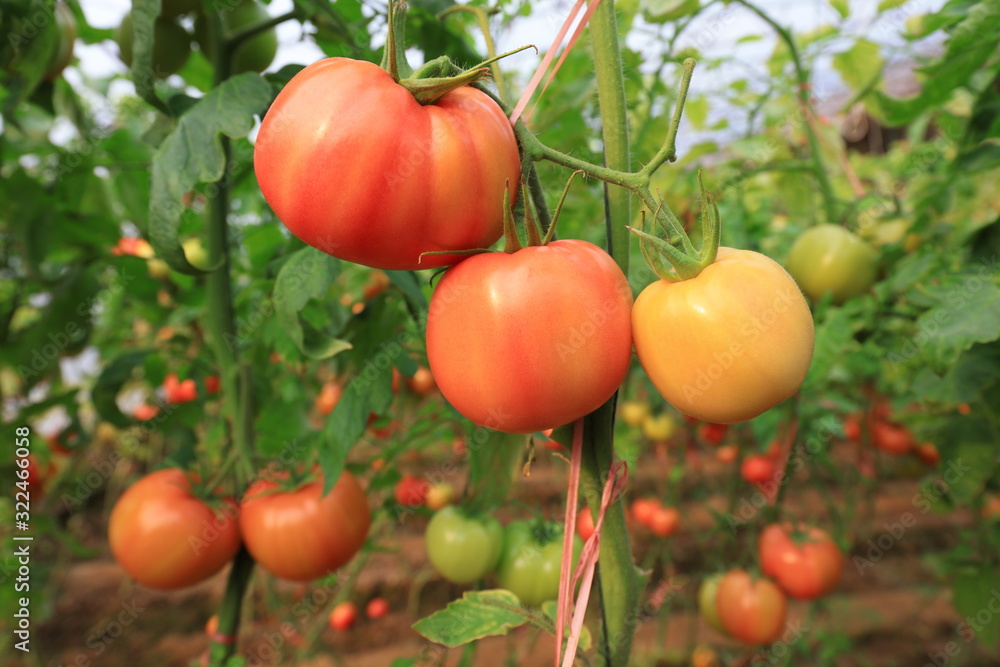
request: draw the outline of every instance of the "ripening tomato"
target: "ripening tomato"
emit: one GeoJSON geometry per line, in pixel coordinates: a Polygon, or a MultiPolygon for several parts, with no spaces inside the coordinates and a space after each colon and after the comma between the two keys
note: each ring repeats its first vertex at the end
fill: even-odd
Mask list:
{"type": "Polygon", "coordinates": [[[758,541],[758,552],[763,573],[773,578],[781,589],[790,597],[796,599],[811,600],[823,597],[835,589],[841,577],[844,559],[840,549],[826,532],[816,527],[801,526],[794,530],[790,524],[771,524],[762,531],[758,541]]]}
{"type": "Polygon", "coordinates": [[[397,482],[394,488],[394,497],[397,503],[406,507],[418,507],[424,505],[430,488],[429,482],[425,479],[407,473],[397,482]]]}
{"type": "Polygon", "coordinates": [[[438,573],[448,581],[458,584],[469,584],[479,580],[496,568],[501,556],[503,544],[503,528],[495,518],[474,516],[455,506],[447,506],[436,513],[428,524],[425,535],[425,541],[428,558],[438,573]]]}
{"type": "Polygon", "coordinates": [[[214,395],[218,394],[220,387],[220,380],[218,376],[210,375],[205,378],[205,383],[206,393],[209,395],[214,395]]]}
{"type": "Polygon", "coordinates": [[[133,411],[133,417],[140,421],[146,421],[154,418],[159,414],[160,408],[156,406],[144,403],[137,406],[133,411]]]}
{"type": "Polygon", "coordinates": [[[691,667],[720,667],[720,662],[717,652],[709,646],[699,645],[694,648],[691,657],[691,667]]]}
{"type": "Polygon", "coordinates": [[[366,616],[370,619],[376,620],[385,616],[390,612],[390,606],[388,602],[385,598],[377,597],[370,600],[366,606],[366,616]]]}
{"type": "Polygon", "coordinates": [[[832,293],[834,303],[840,303],[867,290],[875,280],[878,258],[877,251],[850,231],[838,225],[826,224],[810,228],[797,239],[789,252],[786,267],[808,297],[816,301],[827,293],[832,293]]]}
{"type": "Polygon", "coordinates": [[[334,607],[329,616],[328,621],[330,627],[335,631],[342,632],[349,630],[356,622],[358,615],[358,611],[356,605],[352,602],[346,601],[340,603],[334,607]]]}
{"type": "Polygon", "coordinates": [[[642,428],[644,436],[649,439],[658,442],[667,441],[676,429],[676,423],[669,414],[661,414],[656,416],[647,416],[642,423],[642,428]]]}
{"type": "Polygon", "coordinates": [[[651,409],[649,403],[642,401],[623,401],[620,406],[619,410],[624,423],[632,427],[640,427],[650,415],[651,409]]]}
{"type": "Polygon", "coordinates": [[[773,260],[756,252],[720,247],[717,260],[693,279],[677,282],[660,280],[646,287],[636,300],[632,313],[633,336],[636,353],[649,378],[667,401],[684,413],[704,421],[727,424],[750,420],[795,394],[804,379],[813,353],[814,331],[812,315],[805,300],[792,278],[773,260]]]}
{"type": "Polygon", "coordinates": [[[876,448],[893,455],[901,455],[909,453],[915,446],[913,437],[908,428],[883,421],[877,421],[872,427],[872,437],[876,448]]]}
{"type": "Polygon", "coordinates": [[[419,396],[427,396],[435,392],[437,388],[432,372],[426,367],[420,366],[411,378],[406,379],[407,386],[411,392],[419,396]]]}
{"type": "Polygon", "coordinates": [[[716,459],[721,463],[728,464],[734,463],[737,459],[739,454],[739,447],[734,444],[726,444],[716,449],[715,454],[716,459]]]}
{"type": "Polygon", "coordinates": [[[769,644],[779,637],[784,626],[787,609],[787,599],[780,589],[767,579],[762,578],[752,579],[750,574],[741,570],[732,570],[724,575],[718,586],[716,600],[720,623],[729,635],[748,644],[755,645],[769,644]]]}
{"type": "Polygon", "coordinates": [[[843,429],[845,436],[849,441],[856,442],[861,438],[861,416],[857,414],[848,414],[843,421],[843,429]]]}
{"type": "Polygon", "coordinates": [[[278,480],[266,478],[257,479],[248,489],[241,504],[240,531],[249,552],[261,566],[279,578],[295,581],[308,581],[331,573],[351,560],[366,542],[370,523],[370,512],[364,491],[351,473],[344,470],[331,491],[323,496],[324,479],[322,475],[294,490],[282,490],[278,480]]]}
{"type": "Polygon", "coordinates": [[[679,524],[680,516],[678,510],[672,507],[659,507],[654,511],[649,520],[649,529],[656,537],[665,538],[669,537],[675,533],[679,524]]]}
{"type": "Polygon", "coordinates": [[[589,507],[583,507],[578,512],[575,526],[577,535],[585,541],[591,537],[595,531],[595,522],[589,507]]]}
{"type": "Polygon", "coordinates": [[[487,248],[501,236],[504,192],[507,182],[515,192],[521,176],[517,143],[504,111],[484,93],[467,85],[451,91],[435,103],[423,105],[376,64],[334,56],[312,64],[296,74],[278,95],[261,123],[254,154],[254,167],[262,193],[281,221],[300,239],[324,252],[349,261],[384,269],[415,269],[446,266],[462,259],[455,255],[420,255],[425,252],[487,248]]]}
{"type": "Polygon", "coordinates": [[[744,459],[741,466],[741,475],[745,481],[749,483],[762,484],[770,481],[774,481],[777,468],[775,460],[765,455],[751,455],[744,459]]]}
{"type": "Polygon", "coordinates": [[[926,464],[933,467],[940,463],[941,455],[935,444],[927,442],[915,446],[914,452],[918,458],[926,464]]]}
{"type": "Polygon", "coordinates": [[[344,390],[340,384],[331,381],[326,383],[322,386],[321,390],[315,401],[315,407],[320,414],[325,416],[330,415],[343,395],[344,390]]]}
{"type": "Polygon", "coordinates": [[[595,410],[611,398],[627,374],[631,356],[631,328],[629,318],[632,299],[629,283],[610,255],[591,243],[570,239],[524,248],[514,253],[484,253],[469,258],[448,270],[437,284],[429,308],[426,337],[429,363],[442,394],[460,413],[481,426],[510,433],[531,433],[567,424],[595,410]]]}
{"type": "Polygon", "coordinates": [[[108,533],[111,551],[118,563],[140,584],[160,590],[174,590],[195,584],[213,575],[235,556],[240,544],[236,503],[227,498],[214,508],[192,494],[191,482],[181,469],[171,468],[157,471],[145,476],[130,487],[115,503],[109,519],[108,533]]]}
{"type": "Polygon", "coordinates": [[[205,627],[205,632],[206,636],[212,639],[218,631],[219,619],[217,614],[213,614],[206,622],[205,627]]]}
{"type": "Polygon", "coordinates": [[[197,399],[197,387],[195,381],[189,378],[180,382],[176,373],[169,373],[163,381],[164,399],[167,404],[180,404],[190,402],[197,399]]]}
{"type": "Polygon", "coordinates": [[[634,500],[631,506],[632,515],[639,524],[648,527],[651,525],[651,521],[654,514],[661,506],[659,502],[654,499],[648,498],[641,498],[634,500]]]}
{"type": "Polygon", "coordinates": [[[425,504],[428,509],[435,511],[453,503],[456,497],[456,490],[449,482],[439,482],[429,487],[426,494],[425,504]]]}
{"type": "Polygon", "coordinates": [[[719,586],[724,576],[721,572],[704,579],[699,589],[698,598],[699,609],[702,616],[709,625],[721,633],[728,634],[721,622],[719,615],[717,601],[717,594],[719,586]]]}
{"type": "Polygon", "coordinates": [[[703,423],[699,428],[699,437],[705,442],[713,446],[721,443],[725,437],[729,427],[727,424],[703,423]]]}

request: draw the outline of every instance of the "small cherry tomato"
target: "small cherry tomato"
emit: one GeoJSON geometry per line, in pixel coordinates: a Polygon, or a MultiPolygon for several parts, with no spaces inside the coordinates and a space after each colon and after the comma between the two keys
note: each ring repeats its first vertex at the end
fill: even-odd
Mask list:
{"type": "Polygon", "coordinates": [[[328,621],[331,628],[339,632],[343,632],[349,630],[356,622],[358,615],[358,611],[356,606],[353,602],[347,601],[339,604],[331,611],[328,621]]]}

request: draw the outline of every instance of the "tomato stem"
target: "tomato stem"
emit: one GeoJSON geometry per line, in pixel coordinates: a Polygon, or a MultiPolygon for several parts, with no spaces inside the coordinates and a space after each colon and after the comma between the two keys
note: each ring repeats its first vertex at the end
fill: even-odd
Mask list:
{"type": "Polygon", "coordinates": [[[683,63],[683,72],[678,97],[673,115],[671,119],[669,130],[663,145],[654,157],[640,172],[650,176],[667,161],[672,162],[676,161],[676,139],[682,114],[690,84],[696,64],[694,58],[686,58],[683,63]]]}
{"type": "MultiPolygon", "coordinates": [[[[242,601],[255,563],[245,546],[241,545],[240,549],[233,561],[220,609],[218,613],[219,624],[216,636],[237,637],[242,601]]],[[[217,643],[214,639],[210,647],[209,657],[211,665],[220,667],[226,663],[233,653],[237,642],[225,643],[217,643]]]]}
{"type": "Polygon", "coordinates": [[[494,81],[495,81],[500,99],[506,101],[509,97],[504,77],[501,69],[496,61],[500,59],[496,54],[495,43],[489,28],[489,17],[500,12],[499,8],[474,7],[466,5],[457,4],[437,14],[437,18],[443,19],[449,15],[461,11],[473,14],[484,37],[488,57],[494,81]]]}
{"type": "Polygon", "coordinates": [[[412,70],[405,56],[405,38],[406,6],[405,2],[393,0],[389,0],[387,7],[388,34],[386,40],[385,48],[380,66],[387,71],[394,81],[398,82],[403,78],[412,75],[412,70]]]}

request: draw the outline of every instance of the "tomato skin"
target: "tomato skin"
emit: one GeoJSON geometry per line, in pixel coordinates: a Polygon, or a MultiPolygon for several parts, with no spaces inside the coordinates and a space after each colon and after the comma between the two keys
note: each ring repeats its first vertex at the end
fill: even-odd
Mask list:
{"type": "Polygon", "coordinates": [[[158,470],[142,478],[130,487],[116,502],[109,518],[108,536],[112,553],[116,560],[137,583],[159,590],[173,590],[193,585],[213,575],[237,554],[240,543],[236,503],[228,499],[224,501],[225,510],[214,510],[192,494],[190,481],[179,468],[158,470]]]}
{"type": "Polygon", "coordinates": [[[366,607],[366,615],[368,618],[373,620],[381,618],[387,615],[390,610],[390,606],[388,602],[385,598],[377,597],[370,600],[366,607]]]}
{"type": "Polygon", "coordinates": [[[728,634],[737,639],[751,645],[762,645],[771,643],[780,637],[785,622],[787,607],[787,599],[780,589],[769,580],[762,578],[752,579],[748,572],[740,570],[732,570],[724,575],[718,586],[716,601],[720,622],[728,634]]]}
{"type": "Polygon", "coordinates": [[[680,516],[678,510],[672,507],[661,507],[656,509],[650,518],[649,528],[654,535],[661,538],[665,538],[669,537],[675,533],[679,524],[680,516]]]}
{"type": "Polygon", "coordinates": [[[503,529],[498,521],[491,517],[474,517],[466,515],[462,510],[454,506],[447,506],[437,512],[428,524],[425,534],[425,540],[428,558],[438,573],[452,583],[464,585],[478,581],[496,568],[501,556],[504,537],[503,529]]]}
{"type": "MultiPolygon", "coordinates": [[[[541,524],[529,521],[513,521],[505,527],[502,554],[497,573],[498,582],[501,587],[514,593],[524,606],[539,606],[545,601],[558,599],[562,554],[562,526],[558,524],[541,524]],[[541,538],[540,533],[547,534],[541,538]]],[[[582,551],[582,541],[574,535],[573,566],[582,551]]]]}
{"type": "Polygon", "coordinates": [[[425,504],[426,499],[430,486],[429,482],[426,480],[407,473],[397,482],[394,488],[394,497],[397,503],[406,507],[419,507],[425,504]]]}
{"type": "Polygon", "coordinates": [[[915,445],[912,435],[907,428],[883,421],[878,421],[872,427],[872,437],[876,448],[893,455],[903,455],[909,453],[915,445]]]}
{"type": "Polygon", "coordinates": [[[827,224],[810,228],[797,239],[789,252],[785,266],[811,300],[818,300],[828,293],[832,293],[834,303],[840,303],[867,290],[875,280],[878,257],[877,251],[850,231],[837,225],[827,224]]]}
{"type": "Polygon", "coordinates": [[[758,550],[762,571],[773,579],[786,594],[794,599],[813,600],[824,596],[835,589],[841,577],[844,559],[839,548],[826,532],[816,527],[801,526],[799,530],[804,533],[800,543],[793,539],[791,525],[771,524],[764,529],[759,537],[758,550]]]}
{"type": "Polygon", "coordinates": [[[595,531],[595,523],[591,511],[589,507],[584,507],[579,510],[577,514],[576,526],[576,533],[580,539],[586,541],[592,536],[595,531]]]}
{"type": "Polygon", "coordinates": [[[722,572],[706,578],[699,589],[698,598],[699,609],[702,616],[709,625],[718,631],[724,634],[728,634],[719,617],[717,602],[717,594],[719,586],[724,576],[722,572]]]}
{"type": "Polygon", "coordinates": [[[636,300],[632,313],[633,336],[636,353],[648,377],[667,401],[686,414],[706,422],[730,424],[751,419],[794,395],[805,378],[812,356],[814,340],[813,319],[807,303],[792,278],[776,262],[757,252],[720,247],[717,260],[694,278],[676,283],[660,280],[646,287],[636,300]]]}
{"type": "Polygon", "coordinates": [[[355,604],[349,601],[345,601],[336,605],[329,615],[328,624],[334,630],[340,632],[344,632],[352,628],[356,622],[358,615],[358,610],[355,604]]]}
{"type": "Polygon", "coordinates": [[[455,255],[419,256],[423,252],[487,248],[502,235],[502,202],[507,182],[515,191],[521,175],[517,142],[504,112],[486,94],[467,85],[451,92],[435,104],[421,105],[383,70],[371,63],[336,57],[315,62],[298,73],[277,96],[260,127],[254,154],[254,167],[261,190],[274,211],[291,232],[310,245],[339,258],[382,269],[416,269],[446,266],[462,259],[455,255]]]}
{"type": "Polygon", "coordinates": [[[606,252],[589,242],[571,239],[555,241],[545,246],[527,247],[513,254],[491,253],[475,255],[448,270],[439,282],[430,303],[426,334],[429,364],[443,396],[462,414],[477,424],[508,433],[531,433],[567,424],[597,409],[613,395],[626,376],[631,358],[631,288],[618,266],[606,252]]]}
{"type": "Polygon", "coordinates": [[[323,475],[291,491],[282,491],[278,481],[266,478],[258,479],[248,489],[241,504],[240,531],[248,550],[260,565],[279,578],[295,581],[308,581],[328,574],[350,561],[366,542],[370,523],[370,512],[364,491],[353,475],[345,469],[329,494],[323,497],[323,475]]]}
{"type": "Polygon", "coordinates": [[[741,466],[741,475],[746,482],[750,483],[761,484],[774,481],[777,468],[775,460],[765,455],[751,455],[744,459],[741,466]]]}

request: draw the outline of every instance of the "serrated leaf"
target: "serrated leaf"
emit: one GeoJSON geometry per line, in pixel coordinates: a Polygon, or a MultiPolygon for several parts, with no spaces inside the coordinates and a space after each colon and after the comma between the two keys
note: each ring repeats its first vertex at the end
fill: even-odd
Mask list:
{"type": "Polygon", "coordinates": [[[178,237],[179,222],[185,210],[184,196],[200,183],[215,183],[224,176],[227,166],[220,135],[236,138],[245,137],[254,126],[254,115],[260,115],[271,100],[271,88],[259,75],[247,72],[227,80],[208,93],[181,117],[176,127],[160,145],[153,157],[149,211],[149,239],[159,257],[165,260],[174,269],[184,273],[201,273],[187,262],[178,237]]]}
{"type": "MultiPolygon", "coordinates": [[[[975,622],[974,637],[986,647],[995,648],[1000,638],[1000,614],[992,611],[1000,601],[1000,575],[994,569],[984,569],[978,572],[972,572],[959,575],[953,583],[953,602],[956,609],[962,617],[975,622]]],[[[971,622],[962,622],[965,629],[970,630],[971,622]]]]}
{"type": "Polygon", "coordinates": [[[529,620],[529,612],[521,607],[518,599],[513,593],[503,590],[467,591],[461,599],[449,603],[446,608],[416,622],[412,627],[424,637],[434,642],[453,648],[489,636],[506,635],[510,630],[521,626],[529,620]]]}
{"type": "Polygon", "coordinates": [[[865,39],[859,39],[849,50],[833,55],[833,64],[843,80],[856,91],[866,87],[883,71],[884,61],[880,53],[880,47],[875,43],[865,39]]]}
{"type": "Polygon", "coordinates": [[[840,16],[845,19],[849,16],[850,12],[849,0],[830,0],[830,3],[834,10],[837,11],[840,16]]]}
{"type": "Polygon", "coordinates": [[[102,419],[118,427],[126,427],[132,423],[132,419],[123,415],[116,402],[116,398],[124,383],[129,380],[134,369],[143,364],[150,351],[146,350],[139,350],[126,353],[112,360],[104,367],[91,392],[91,399],[95,408],[102,419]]]}
{"type": "Polygon", "coordinates": [[[924,313],[916,322],[918,332],[914,339],[922,337],[927,340],[927,352],[925,356],[933,367],[942,372],[955,363],[960,354],[976,343],[987,343],[1000,338],[1000,288],[990,280],[989,274],[983,277],[972,274],[965,274],[964,279],[951,281],[942,295],[942,305],[924,313]]]}
{"type": "Polygon", "coordinates": [[[276,313],[280,323],[303,354],[314,359],[328,358],[351,348],[350,342],[326,335],[311,327],[307,330],[303,326],[304,321],[303,312],[310,300],[324,298],[340,271],[340,260],[307,246],[293,253],[281,268],[275,281],[274,294],[276,313]]]}

